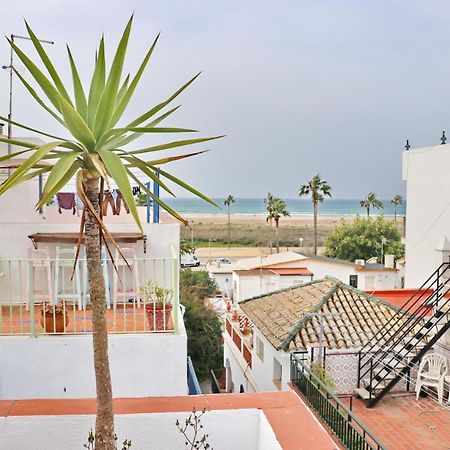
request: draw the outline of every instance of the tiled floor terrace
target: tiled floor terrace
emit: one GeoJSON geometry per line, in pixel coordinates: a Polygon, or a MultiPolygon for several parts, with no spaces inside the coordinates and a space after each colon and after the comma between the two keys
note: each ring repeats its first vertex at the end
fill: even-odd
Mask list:
{"type": "Polygon", "coordinates": [[[450,410],[445,408],[428,398],[420,398],[417,402],[414,396],[397,396],[394,394],[385,396],[375,408],[367,409],[364,401],[359,399],[353,399],[353,413],[366,424],[366,425],[388,449],[397,450],[434,450],[450,448],[450,410]]]}
{"type": "MultiPolygon", "coordinates": [[[[24,305],[2,305],[0,308],[0,335],[16,335],[47,334],[40,323],[42,306],[38,305],[34,305],[34,314],[30,311],[26,311],[24,305]]],[[[148,324],[144,307],[139,308],[134,304],[127,304],[119,303],[115,308],[107,309],[107,317],[108,331],[116,333],[130,333],[147,332],[151,331],[148,324]]],[[[64,331],[65,334],[80,334],[92,332],[92,314],[90,308],[83,310],[79,310],[71,301],[65,304],[65,313],[69,320],[64,331]]],[[[173,324],[171,319],[168,320],[165,332],[170,332],[174,329],[173,324]]]]}

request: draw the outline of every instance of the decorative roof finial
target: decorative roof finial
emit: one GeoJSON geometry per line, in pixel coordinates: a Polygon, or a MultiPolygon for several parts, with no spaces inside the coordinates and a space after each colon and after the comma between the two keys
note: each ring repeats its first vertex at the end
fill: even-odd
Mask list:
{"type": "Polygon", "coordinates": [[[406,142],[405,148],[407,152],[410,148],[409,139],[407,139],[406,142]]]}
{"type": "Polygon", "coordinates": [[[443,131],[442,134],[441,141],[441,145],[447,144],[446,143],[447,139],[445,135],[445,131],[443,131]]]}

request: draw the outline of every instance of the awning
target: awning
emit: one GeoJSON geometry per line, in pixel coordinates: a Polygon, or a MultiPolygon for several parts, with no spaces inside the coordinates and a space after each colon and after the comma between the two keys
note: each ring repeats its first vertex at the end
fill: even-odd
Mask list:
{"type": "MultiPolygon", "coordinates": [[[[68,244],[76,245],[78,242],[79,233],[67,232],[55,232],[51,233],[36,233],[28,236],[32,242],[35,249],[39,243],[68,244]]],[[[118,232],[116,233],[111,233],[114,240],[118,243],[135,243],[140,240],[142,240],[144,244],[144,253],[146,253],[146,246],[147,236],[141,233],[118,232]]],[[[82,243],[84,243],[85,234],[82,234],[82,243]]]]}

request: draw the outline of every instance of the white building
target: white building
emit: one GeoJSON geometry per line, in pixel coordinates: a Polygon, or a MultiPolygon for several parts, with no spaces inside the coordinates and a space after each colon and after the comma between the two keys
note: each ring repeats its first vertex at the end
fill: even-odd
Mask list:
{"type": "Polygon", "coordinates": [[[231,313],[226,316],[224,339],[224,362],[227,378],[226,383],[228,392],[255,391],[288,390],[290,378],[290,352],[306,352],[313,360],[317,359],[320,336],[320,321],[323,319],[323,343],[326,374],[333,380],[336,393],[352,393],[357,385],[359,349],[371,339],[382,325],[397,313],[398,308],[342,283],[337,279],[327,278],[261,296],[239,303],[241,316],[239,321],[235,321],[231,313]],[[248,320],[252,324],[253,334],[244,335],[243,326],[248,320]],[[319,314],[325,314],[321,320],[319,314]]]}
{"type": "Polygon", "coordinates": [[[450,196],[450,178],[449,174],[450,160],[450,144],[413,149],[403,152],[403,179],[406,183],[406,212],[407,220],[406,225],[405,256],[406,262],[405,287],[412,288],[419,288],[442,262],[448,262],[450,253],[450,196]]]}
{"type": "Polygon", "coordinates": [[[272,292],[292,286],[297,286],[313,280],[322,279],[326,276],[331,276],[345,283],[362,290],[389,289],[400,287],[400,280],[397,276],[398,270],[393,267],[393,260],[390,267],[372,262],[367,262],[363,260],[359,260],[354,263],[334,258],[308,255],[292,252],[286,252],[264,257],[239,260],[236,264],[236,268],[233,272],[233,300],[239,302],[246,299],[272,292]]]}
{"type": "MultiPolygon", "coordinates": [[[[39,197],[39,180],[31,180],[17,186],[0,198],[0,318],[0,399],[47,398],[89,398],[95,395],[92,347],[92,330],[86,262],[82,250],[73,282],[71,276],[80,218],[67,209],[59,213],[56,205],[45,206],[41,211],[35,211],[35,205],[39,197]],[[40,322],[43,306],[58,302],[64,305],[65,326],[62,332],[47,331],[40,322]],[[68,251],[61,257],[56,257],[64,251],[68,251]]],[[[143,207],[140,212],[144,233],[139,232],[131,214],[109,215],[104,219],[121,247],[126,250],[131,270],[118,260],[118,276],[105,250],[102,264],[106,283],[108,302],[107,318],[110,335],[110,361],[114,397],[139,397],[159,395],[185,395],[188,391],[187,368],[187,339],[178,295],[179,253],[179,224],[146,223],[146,211],[143,207]],[[151,325],[139,292],[142,285],[149,279],[172,290],[172,312],[160,328],[151,325]]],[[[7,144],[0,144],[0,154],[7,152],[7,144]]],[[[6,177],[11,169],[4,169],[1,176],[6,177]]]]}

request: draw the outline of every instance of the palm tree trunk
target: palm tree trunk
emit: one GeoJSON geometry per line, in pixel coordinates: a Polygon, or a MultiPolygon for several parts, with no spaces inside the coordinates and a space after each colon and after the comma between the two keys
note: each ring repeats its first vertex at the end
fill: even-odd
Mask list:
{"type": "Polygon", "coordinates": [[[279,220],[275,219],[275,223],[276,225],[275,229],[276,241],[276,250],[278,254],[279,252],[279,233],[278,235],[279,227],[279,220]]]}
{"type": "MultiPolygon", "coordinates": [[[[108,352],[108,337],[106,315],[106,307],[105,288],[101,265],[100,231],[99,226],[93,215],[86,208],[85,217],[85,242],[92,314],[94,363],[97,399],[97,410],[95,432],[95,450],[114,450],[115,446],[114,433],[114,422],[112,392],[108,352]]],[[[86,193],[95,210],[99,213],[99,191],[97,179],[91,178],[85,182],[86,193]]]]}
{"type": "Polygon", "coordinates": [[[317,203],[313,202],[313,209],[314,227],[314,255],[317,255],[317,203]]]}
{"type": "Polygon", "coordinates": [[[273,228],[272,217],[270,217],[269,220],[270,227],[270,231],[269,244],[270,254],[272,254],[273,240],[272,242],[273,228]]]}
{"type": "Polygon", "coordinates": [[[394,219],[396,223],[397,219],[397,212],[396,211],[397,207],[395,205],[394,207],[394,219]]]}
{"type": "Polygon", "coordinates": [[[228,205],[228,247],[230,250],[230,205],[228,205]]]}
{"type": "Polygon", "coordinates": [[[367,215],[367,219],[369,219],[370,215],[370,207],[368,206],[366,207],[367,215]]]}

